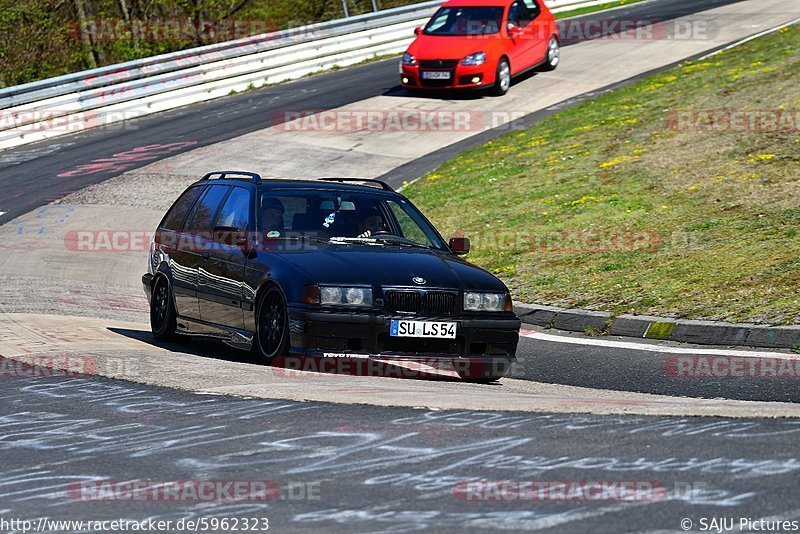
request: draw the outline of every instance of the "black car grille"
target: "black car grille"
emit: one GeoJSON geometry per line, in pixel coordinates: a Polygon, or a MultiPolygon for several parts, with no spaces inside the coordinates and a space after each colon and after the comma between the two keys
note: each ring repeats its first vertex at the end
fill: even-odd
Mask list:
{"type": "Polygon", "coordinates": [[[425,69],[451,69],[457,66],[458,60],[420,60],[419,63],[420,68],[425,69]]]}
{"type": "Polygon", "coordinates": [[[453,293],[439,292],[429,292],[425,294],[424,312],[429,315],[449,315],[453,313],[455,306],[455,297],[453,293]]]}
{"type": "Polygon", "coordinates": [[[387,291],[385,294],[385,300],[387,309],[392,312],[437,316],[454,314],[456,306],[456,294],[451,292],[439,291],[387,291]]]}

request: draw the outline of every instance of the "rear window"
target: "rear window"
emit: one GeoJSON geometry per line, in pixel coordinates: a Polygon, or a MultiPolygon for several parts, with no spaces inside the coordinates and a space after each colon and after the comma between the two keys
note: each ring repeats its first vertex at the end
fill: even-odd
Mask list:
{"type": "Polygon", "coordinates": [[[197,186],[189,189],[183,193],[170,209],[162,221],[161,228],[175,231],[179,231],[189,211],[196,200],[205,188],[201,186],[197,186]]]}

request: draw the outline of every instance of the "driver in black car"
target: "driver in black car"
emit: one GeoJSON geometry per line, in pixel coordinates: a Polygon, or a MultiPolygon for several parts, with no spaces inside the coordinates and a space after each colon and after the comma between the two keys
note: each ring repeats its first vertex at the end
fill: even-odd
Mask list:
{"type": "Polygon", "coordinates": [[[260,212],[260,217],[261,229],[265,234],[266,237],[271,238],[280,237],[284,230],[284,207],[281,201],[277,199],[268,197],[263,197],[260,212]]]}
{"type": "Polygon", "coordinates": [[[365,237],[369,237],[377,232],[384,231],[385,229],[383,218],[379,211],[373,207],[364,212],[358,226],[358,233],[357,237],[361,238],[365,237]]]}

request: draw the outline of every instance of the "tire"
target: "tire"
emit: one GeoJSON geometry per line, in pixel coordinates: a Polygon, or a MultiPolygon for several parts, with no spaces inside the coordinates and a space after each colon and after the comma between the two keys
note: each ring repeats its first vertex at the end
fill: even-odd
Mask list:
{"type": "Polygon", "coordinates": [[[510,363],[503,361],[494,361],[492,362],[470,363],[469,367],[462,369],[457,369],[457,373],[463,381],[474,383],[489,383],[497,381],[502,378],[505,377],[510,367],[510,363]]]}
{"type": "Polygon", "coordinates": [[[550,37],[545,62],[541,65],[539,70],[544,71],[554,71],[560,62],[560,44],[557,37],[555,35],[550,37]]]}
{"type": "Polygon", "coordinates": [[[168,341],[174,339],[177,327],[177,318],[171,286],[165,276],[158,276],[152,293],[150,305],[150,316],[151,330],[155,339],[159,341],[168,341]]]}
{"type": "Polygon", "coordinates": [[[495,82],[491,89],[491,93],[496,96],[504,96],[508,91],[511,84],[511,76],[510,65],[507,59],[504,57],[499,60],[496,72],[495,82]]]}
{"type": "Polygon", "coordinates": [[[277,358],[288,354],[289,342],[288,314],[285,301],[281,292],[275,285],[266,290],[265,294],[259,300],[256,316],[256,333],[254,345],[254,351],[264,363],[269,364],[277,358]]]}

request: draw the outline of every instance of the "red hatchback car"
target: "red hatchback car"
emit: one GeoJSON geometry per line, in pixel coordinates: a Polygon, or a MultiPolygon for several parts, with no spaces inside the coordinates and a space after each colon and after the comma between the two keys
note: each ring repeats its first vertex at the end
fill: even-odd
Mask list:
{"type": "Polygon", "coordinates": [[[402,57],[400,71],[402,84],[408,90],[431,89],[473,89],[490,88],[494,94],[503,95],[508,91],[513,76],[537,67],[543,70],[553,70],[558,66],[560,54],[558,32],[554,17],[542,0],[449,0],[435,13],[426,26],[415,30],[417,37],[402,57]]]}

